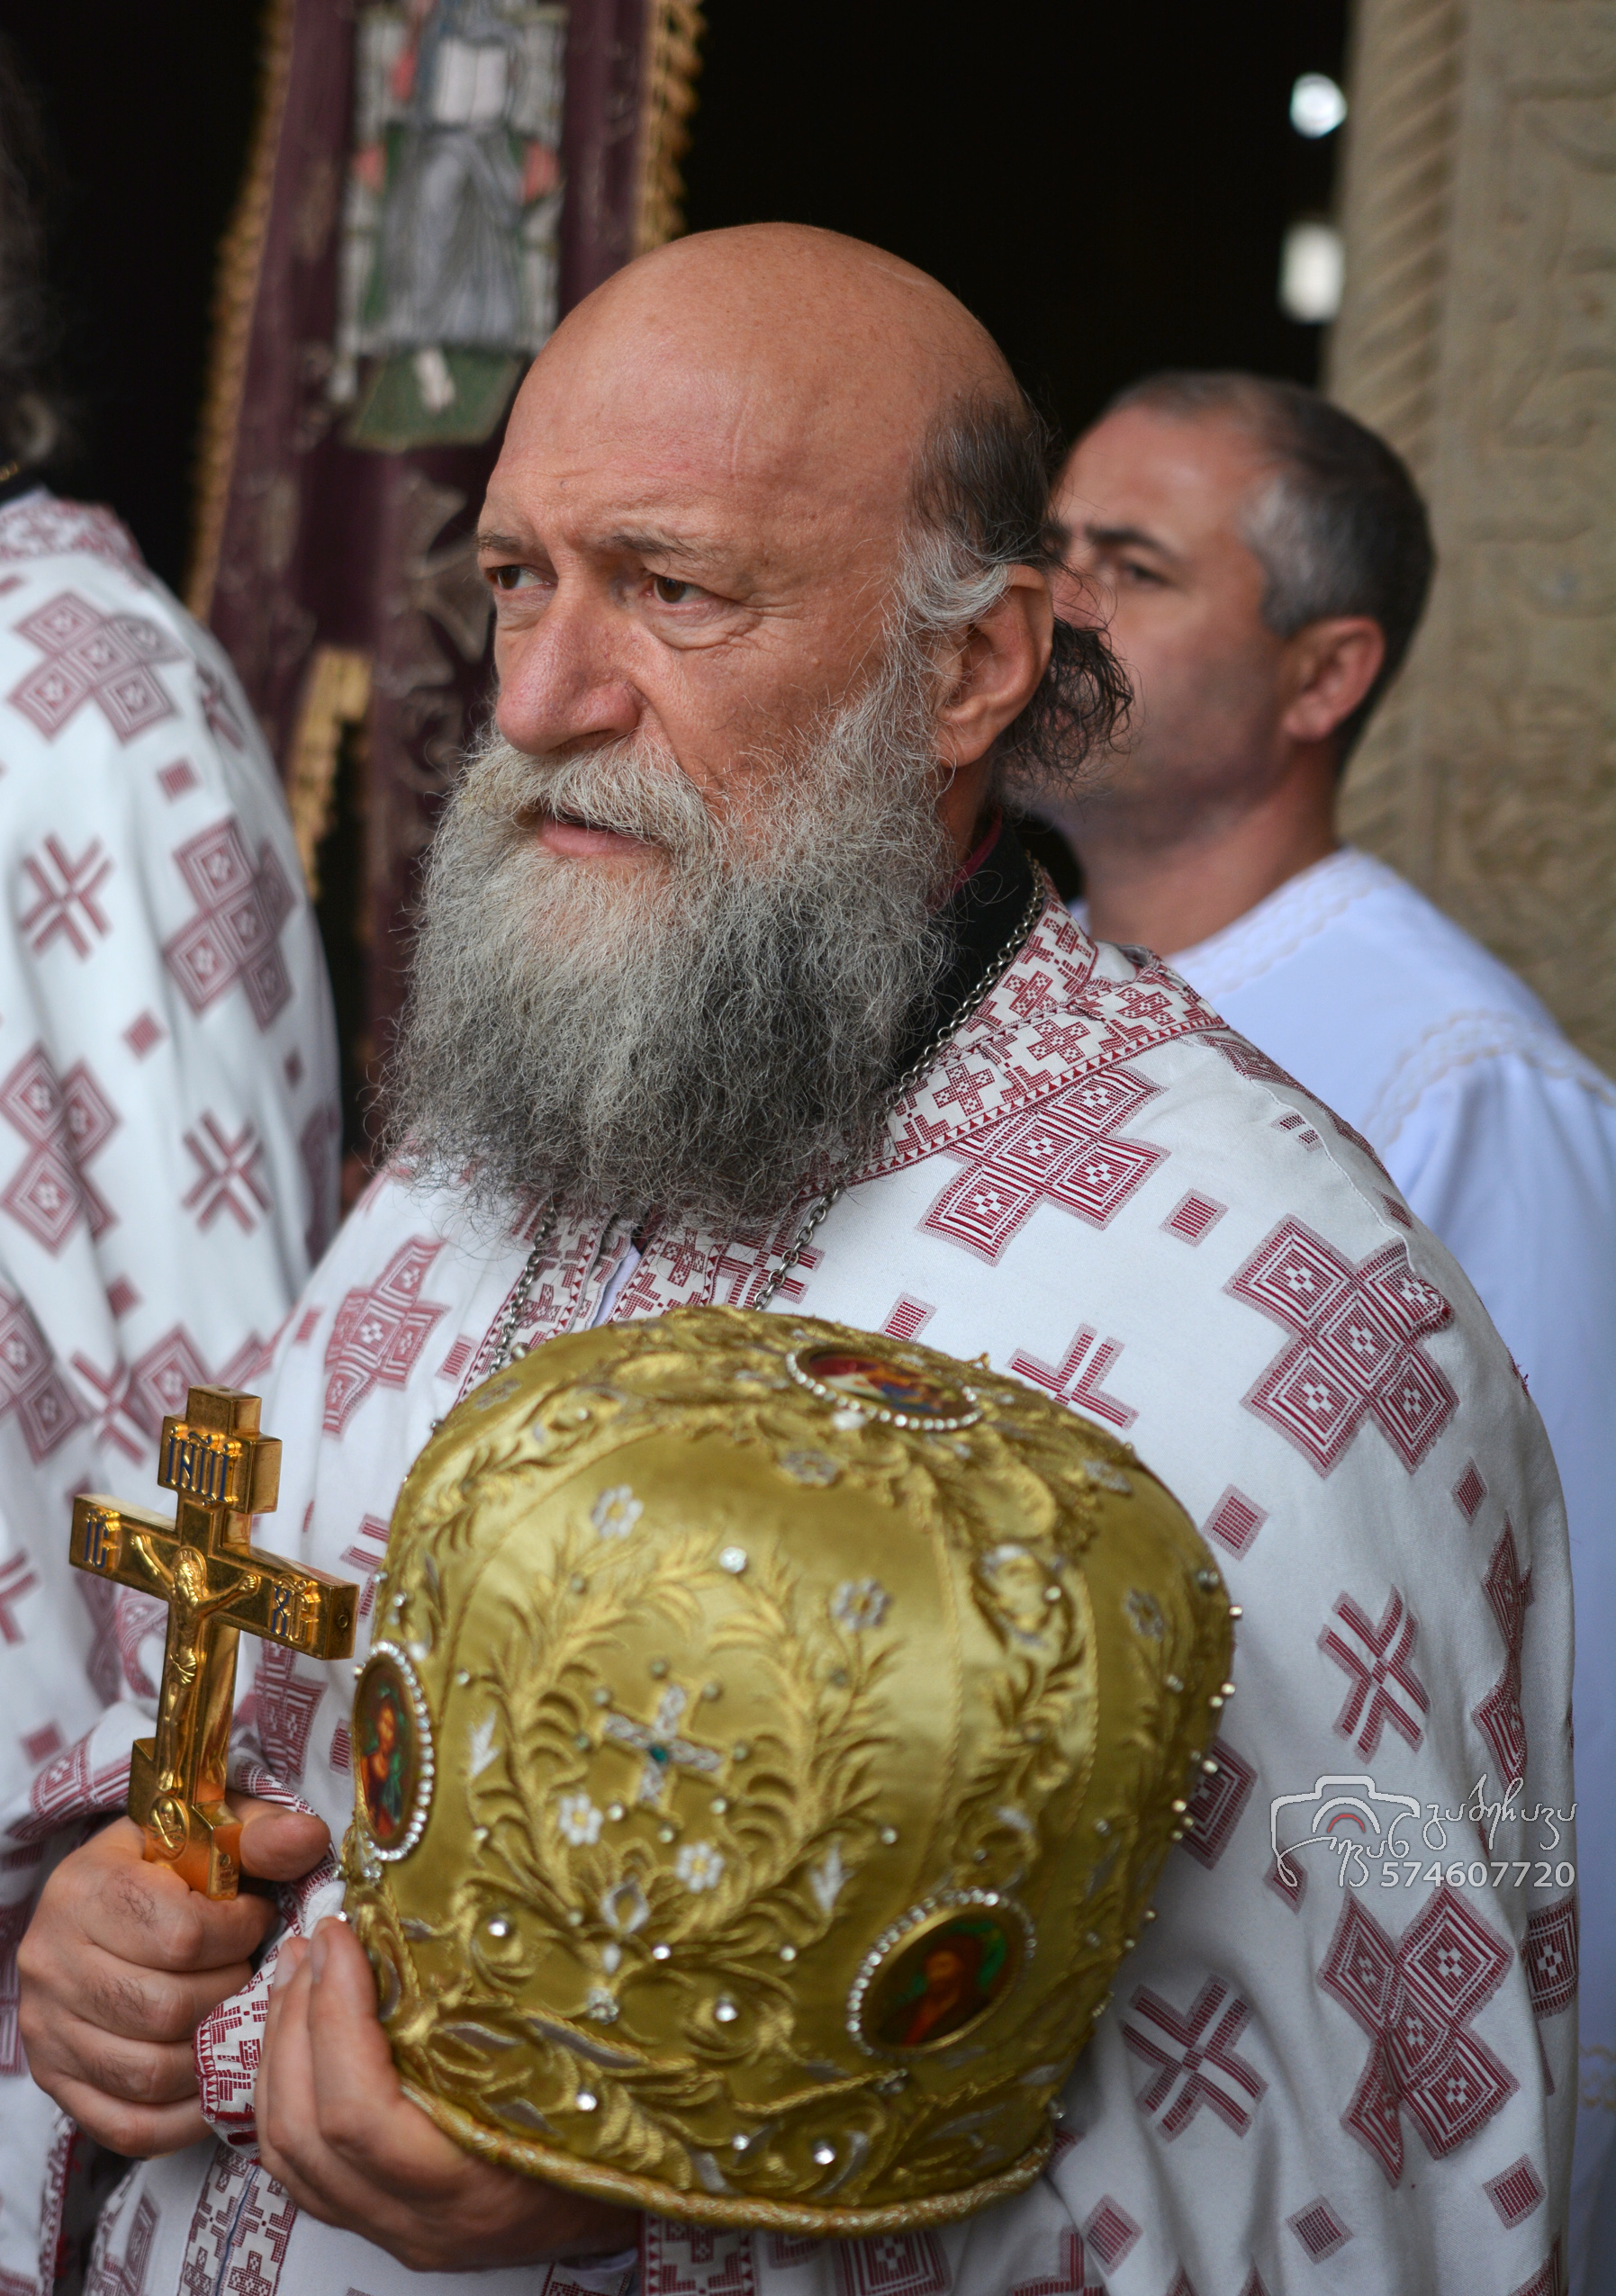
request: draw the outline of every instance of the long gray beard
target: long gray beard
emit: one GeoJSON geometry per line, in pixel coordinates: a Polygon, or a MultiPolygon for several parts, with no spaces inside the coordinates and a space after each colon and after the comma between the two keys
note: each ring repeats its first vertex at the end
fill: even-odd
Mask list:
{"type": "Polygon", "coordinates": [[[750,851],[735,822],[718,819],[665,753],[637,741],[553,763],[491,736],[471,761],[439,830],[429,869],[411,999],[389,1081],[388,1143],[429,1178],[456,1178],[485,1207],[535,1190],[598,1211],[687,1219],[727,1233],[758,1226],[871,1150],[880,1133],[906,1023],[934,986],[947,950],[934,912],[952,860],[934,812],[937,764],[924,702],[896,667],[789,759],[755,764],[769,849],[750,851]],[[530,824],[540,795],[550,808],[654,842],[667,861],[619,874],[556,858],[537,846],[530,824]]]}

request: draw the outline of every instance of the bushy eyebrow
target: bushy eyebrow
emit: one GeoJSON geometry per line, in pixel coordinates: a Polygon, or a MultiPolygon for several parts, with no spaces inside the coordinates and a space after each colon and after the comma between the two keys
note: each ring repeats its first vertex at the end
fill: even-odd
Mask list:
{"type": "MultiPolygon", "coordinates": [[[[731,569],[731,561],[722,549],[695,537],[668,529],[648,527],[616,529],[605,537],[607,547],[646,558],[672,557],[712,568],[731,569]]],[[[522,557],[535,554],[536,545],[533,536],[520,536],[486,527],[476,536],[479,552],[522,557]]]]}
{"type": "Polygon", "coordinates": [[[1104,549],[1144,548],[1169,560],[1176,560],[1178,554],[1160,539],[1145,529],[1125,526],[1111,527],[1085,522],[1082,531],[1084,538],[1090,545],[1104,549]]]}

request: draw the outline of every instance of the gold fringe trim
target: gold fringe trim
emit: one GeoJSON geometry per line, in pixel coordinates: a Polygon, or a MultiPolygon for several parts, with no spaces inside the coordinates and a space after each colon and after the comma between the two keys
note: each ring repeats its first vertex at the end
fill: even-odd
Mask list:
{"type": "Polygon", "coordinates": [[[700,44],[705,27],[700,0],[647,0],[639,133],[640,171],[634,238],[634,254],[645,254],[683,231],[683,185],[679,164],[690,143],[689,119],[697,104],[694,83],[700,68],[700,44]]]}
{"type": "Polygon", "coordinates": [[[311,902],[319,898],[317,852],[330,826],[338,761],[344,726],[362,725],[367,713],[371,686],[370,656],[356,650],[320,645],[313,652],[287,761],[287,797],[296,842],[311,902]]]}
{"type": "Polygon", "coordinates": [[[185,601],[192,615],[205,624],[211,613],[236,457],[253,320],[267,236],[290,73],[297,0],[269,0],[266,12],[259,104],[248,163],[235,214],[221,245],[213,306],[213,332],[208,382],[199,430],[193,551],[185,601]]]}
{"type": "Polygon", "coordinates": [[[1052,2147],[1052,2131],[1011,2167],[963,2189],[875,2207],[840,2206],[780,2201],[736,2192],[725,2195],[681,2190],[647,2177],[496,2130],[408,2080],[402,2093],[429,2114],[446,2135],[482,2157],[582,2194],[693,2223],[735,2228],[758,2228],[823,2237],[853,2238],[957,2221],[1027,2188],[1042,2173],[1052,2147]]]}

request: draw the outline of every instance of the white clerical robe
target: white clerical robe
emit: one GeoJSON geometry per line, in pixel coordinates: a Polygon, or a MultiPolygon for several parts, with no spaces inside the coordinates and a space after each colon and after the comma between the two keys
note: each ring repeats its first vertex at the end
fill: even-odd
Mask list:
{"type": "MultiPolygon", "coordinates": [[[[1093,944],[1052,897],[1023,952],[890,1119],[881,1149],[816,1231],[772,1303],[989,1358],[1126,1435],[1200,1523],[1244,1612],[1215,1760],[1156,1896],[1158,1910],[1070,2083],[1055,2156],[1029,2191],[963,2225],[830,2244],[644,2219],[644,2296],[1236,2295],[1317,2289],[1468,2296],[1557,2288],[1574,2097],[1576,1930],[1569,1737],[1570,1598],[1562,1502],[1541,1423],[1468,1283],[1357,1139],[1159,965],[1093,944]]],[[[286,1445],[281,1508],[259,1535],[289,1556],[371,1580],[402,1474],[438,1418],[483,1373],[535,1230],[474,1231],[457,1199],[386,1176],[351,1219],[289,1321],[266,1391],[265,1422],[286,1445]]],[[[265,1975],[198,2032],[197,2064],[219,2142],[137,2168],[104,2216],[95,2292],[399,2296],[416,2282],[381,2250],[303,2219],[254,2161],[250,2108],[265,1975]]],[[[259,1647],[241,1713],[241,1779],[275,1778],[341,1830],[350,1811],[349,1670],[259,1647]]],[[[802,1227],[802,1204],[764,1237],[651,1232],[610,1312],[627,1319],[689,1301],[755,1300],[802,1227]]],[[[589,1323],[628,1251],[620,1226],[563,1213],[528,1301],[525,1339],[589,1323]]],[[[49,1772],[11,1833],[21,1840],[121,1791],[132,1707],[49,1772]]],[[[578,2275],[537,2268],[431,2280],[444,2296],[555,2296],[578,2275]]],[[[305,1924],[337,1900],[330,1875],[285,1897],[305,1924]]]]}
{"type": "MultiPolygon", "coordinates": [[[[0,508],[0,1796],[13,1797],[86,1731],[122,1682],[149,1688],[134,1650],[155,1609],[69,1570],[64,1533],[74,1491],[111,1481],[155,1504],[155,1440],[163,1413],[182,1407],[189,1382],[250,1377],[334,1226],[338,1145],[336,1040],[321,952],[278,781],[225,656],[147,571],[118,521],[39,490],[0,508]]],[[[16,1949],[40,1873],[41,1844],[14,1846],[0,1866],[0,2120],[14,2148],[48,2138],[48,2111],[27,2075],[17,2034],[16,1949]]],[[[0,2173],[0,2291],[34,2285],[37,2174],[0,2173]]]]}
{"type": "Polygon", "coordinates": [[[1616,2135],[1616,1808],[1606,1787],[1616,1763],[1616,1086],[1576,1052],[1525,985],[1395,874],[1368,855],[1347,849],[1302,873],[1228,929],[1170,959],[1174,968],[1237,1028],[1369,1138],[1410,1204],[1464,1266],[1521,1369],[1550,1437],[1565,1490],[1581,1652],[1574,1698],[1579,1776],[1598,1783],[1579,1811],[1579,1873],[1584,1979],[1580,2004],[1580,2076],[1572,2211],[1572,2286],[1602,2296],[1616,2291],[1616,2192],[1598,2206],[1616,2135]]]}

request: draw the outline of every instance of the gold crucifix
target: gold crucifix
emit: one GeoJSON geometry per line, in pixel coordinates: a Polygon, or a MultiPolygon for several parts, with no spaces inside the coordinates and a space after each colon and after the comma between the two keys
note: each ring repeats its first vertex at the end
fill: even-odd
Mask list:
{"type": "Polygon", "coordinates": [[[219,1388],[192,1387],[185,1416],[163,1420],[158,1481],[179,1496],[176,1520],[93,1493],[74,1501],[70,1555],[74,1565],[166,1601],[169,1614],[155,1737],[137,1741],[132,1756],[128,1814],[144,1831],[146,1859],[170,1863],[189,1886],[212,1898],[231,1898],[238,1889],[239,1828],[224,1798],[239,1633],[243,1630],[319,1659],[341,1659],[352,1652],[357,1588],[250,1546],[252,1517],[275,1508],[282,1445],[259,1433],[259,1398],[219,1388]]]}

